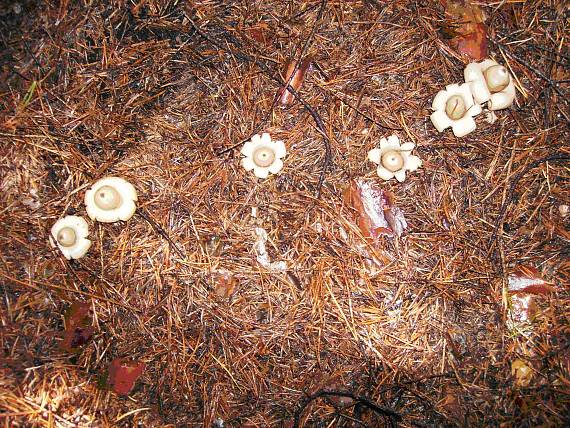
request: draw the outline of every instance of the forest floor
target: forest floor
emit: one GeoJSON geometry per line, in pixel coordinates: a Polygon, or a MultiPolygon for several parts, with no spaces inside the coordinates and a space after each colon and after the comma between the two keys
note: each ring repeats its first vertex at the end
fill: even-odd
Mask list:
{"type": "Polygon", "coordinates": [[[395,426],[562,426],[570,424],[570,295],[569,88],[570,84],[569,11],[564,2],[480,2],[488,30],[489,54],[512,73],[518,93],[513,107],[498,112],[494,124],[477,115],[477,130],[459,139],[449,129],[439,134],[429,120],[432,98],[449,83],[462,83],[466,59],[450,47],[443,31],[446,18],[441,1],[179,1],[135,0],[45,2],[22,0],[6,4],[0,15],[0,422],[5,426],[71,427],[82,426],[330,427],[395,426]],[[68,261],[49,243],[50,227],[68,213],[87,217],[83,200],[86,189],[104,176],[122,176],[138,189],[138,210],[130,221],[107,224],[89,221],[91,248],[84,258],[68,261]],[[345,196],[355,182],[377,186],[405,216],[406,231],[370,239],[345,196]],[[424,164],[402,182],[381,180],[366,153],[391,134],[411,143],[424,164]],[[266,179],[258,179],[240,165],[241,144],[262,131],[285,143],[284,169],[266,179]],[[298,100],[285,108],[276,102],[287,60],[311,57],[298,100]],[[129,394],[120,395],[104,378],[110,364],[120,357],[144,369],[129,394]],[[69,307],[84,308],[83,342],[69,345],[69,307]],[[512,292],[518,281],[539,284],[533,291],[516,297],[512,292]],[[260,261],[261,243],[277,267],[260,261]]]}

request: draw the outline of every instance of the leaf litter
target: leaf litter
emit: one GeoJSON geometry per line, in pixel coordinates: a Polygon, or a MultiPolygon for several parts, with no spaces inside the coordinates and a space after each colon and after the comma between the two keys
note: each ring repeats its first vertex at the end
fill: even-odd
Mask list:
{"type": "MultiPolygon", "coordinates": [[[[487,55],[505,56],[528,97],[495,124],[463,139],[437,135],[425,125],[427,101],[442,84],[461,79],[461,62],[440,45],[431,23],[442,23],[443,8],[439,2],[232,2],[96,2],[67,2],[34,9],[32,1],[21,2],[26,13],[0,20],[5,43],[0,122],[8,144],[0,144],[0,174],[13,176],[15,185],[0,194],[2,299],[0,303],[1,335],[11,365],[0,368],[0,412],[11,426],[94,426],[102,421],[129,426],[211,426],[221,420],[228,426],[279,427],[299,411],[316,374],[341,373],[342,382],[324,384],[323,389],[344,389],[401,413],[407,426],[460,426],[563,425],[568,399],[562,392],[568,385],[567,329],[568,311],[567,215],[558,207],[567,206],[568,112],[566,67],[564,7],[542,2],[470,2],[493,15],[493,20],[448,15],[443,24],[448,41],[474,36],[474,57],[483,53],[482,23],[495,38],[487,55]],[[81,212],[84,186],[105,173],[129,176],[141,192],[141,203],[163,230],[163,236],[138,216],[127,223],[94,228],[94,251],[79,263],[56,263],[52,274],[41,269],[53,256],[45,246],[46,225],[64,213],[81,212]],[[379,139],[386,127],[411,134],[426,161],[426,169],[400,186],[386,183],[379,189],[393,193],[409,227],[400,234],[384,211],[385,223],[359,219],[358,209],[341,208],[342,191],[352,178],[373,175],[363,163],[365,145],[379,139]],[[534,296],[538,310],[523,332],[509,330],[495,295],[503,281],[503,265],[534,264],[556,284],[556,292],[534,296]],[[241,142],[263,129],[281,133],[290,154],[281,175],[260,183],[242,175],[235,159],[241,142]],[[59,308],[88,295],[101,333],[80,348],[82,353],[62,361],[59,346],[48,338],[62,319],[59,308]],[[112,353],[145,362],[145,381],[125,399],[95,390],[91,375],[112,353]],[[306,56],[312,56],[311,84],[300,87],[301,98],[284,109],[274,109],[286,59],[306,56]],[[220,265],[242,280],[244,286],[220,286],[218,293],[233,298],[230,306],[215,301],[215,284],[203,280],[220,265]],[[252,204],[270,213],[264,227],[269,239],[253,250],[256,239],[246,210],[252,204]],[[535,375],[529,389],[515,386],[510,362],[521,358],[535,375]],[[265,275],[266,266],[293,261],[300,281],[288,283],[283,275],[265,275]],[[378,260],[372,276],[359,246],[378,260]],[[40,206],[21,202],[35,188],[40,206]],[[496,219],[501,219],[493,249],[488,245],[496,219]],[[217,242],[201,242],[215,235],[225,239],[221,254],[217,242]],[[479,28],[460,28],[464,20],[479,28]]],[[[302,416],[304,424],[383,426],[393,421],[356,406],[334,408],[330,399],[318,398],[302,416]]]]}

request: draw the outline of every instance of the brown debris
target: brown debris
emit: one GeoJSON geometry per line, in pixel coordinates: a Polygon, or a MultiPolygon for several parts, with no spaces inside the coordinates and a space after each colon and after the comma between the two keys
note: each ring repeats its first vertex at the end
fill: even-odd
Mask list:
{"type": "MultiPolygon", "coordinates": [[[[311,58],[307,57],[299,61],[290,60],[285,64],[284,71],[284,81],[286,82],[297,92],[299,91],[305,79],[305,77],[311,65],[311,58]]],[[[280,90],[279,100],[280,104],[286,106],[292,104],[295,100],[295,96],[285,87],[280,90]]]]}
{"type": "Polygon", "coordinates": [[[378,244],[381,236],[395,237],[400,237],[408,225],[401,211],[394,203],[394,195],[387,191],[381,189],[374,181],[352,180],[350,184],[343,193],[345,204],[354,211],[356,222],[363,236],[372,242],[378,244]]]}
{"type": "Polygon", "coordinates": [[[108,372],[106,380],[106,384],[111,390],[119,395],[128,395],[134,387],[136,382],[143,372],[146,364],[140,362],[132,361],[122,358],[116,358],[111,363],[108,369],[108,372]]]}
{"type": "Polygon", "coordinates": [[[222,271],[216,271],[212,273],[212,278],[214,283],[214,287],[215,294],[219,297],[228,298],[232,296],[235,291],[238,281],[236,277],[230,272],[221,270],[222,271]]]}
{"type": "Polygon", "coordinates": [[[69,307],[65,315],[65,328],[63,340],[60,347],[65,351],[70,352],[76,352],[80,351],[81,347],[88,343],[94,332],[92,325],[92,318],[90,312],[91,307],[89,303],[75,302],[69,307]]]}
{"type": "Polygon", "coordinates": [[[487,28],[483,11],[475,4],[468,0],[440,0],[445,7],[446,21],[441,30],[445,38],[449,40],[449,45],[458,52],[464,55],[470,60],[480,61],[488,57],[488,51],[487,28]]]}

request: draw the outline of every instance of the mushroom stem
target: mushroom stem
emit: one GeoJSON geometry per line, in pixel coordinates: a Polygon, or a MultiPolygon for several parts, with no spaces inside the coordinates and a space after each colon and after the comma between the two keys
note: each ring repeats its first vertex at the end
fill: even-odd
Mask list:
{"type": "Polygon", "coordinates": [[[458,120],[465,116],[467,110],[464,99],[459,95],[452,95],[447,101],[445,110],[448,117],[453,120],[458,120]]]}
{"type": "Polygon", "coordinates": [[[59,244],[65,247],[69,247],[73,246],[76,242],[77,239],[76,234],[74,229],[70,227],[64,227],[58,232],[57,236],[57,240],[59,244]]]}
{"type": "Polygon", "coordinates": [[[122,202],[121,197],[119,193],[114,187],[108,186],[101,186],[97,191],[94,196],[95,203],[100,209],[105,210],[112,210],[118,208],[122,202]]]}
{"type": "Polygon", "coordinates": [[[510,76],[507,70],[504,66],[499,65],[495,65],[488,68],[483,72],[489,91],[492,93],[496,93],[502,91],[509,85],[510,81],[510,76]]]}

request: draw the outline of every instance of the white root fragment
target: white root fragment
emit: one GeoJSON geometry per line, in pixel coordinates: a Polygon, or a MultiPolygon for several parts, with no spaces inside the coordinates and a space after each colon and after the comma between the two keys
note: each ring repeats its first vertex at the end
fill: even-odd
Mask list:
{"type": "Polygon", "coordinates": [[[284,261],[273,262],[272,263],[266,248],[266,243],[268,240],[268,235],[264,228],[260,227],[256,227],[254,231],[257,238],[254,244],[254,249],[257,254],[256,258],[258,263],[263,267],[271,271],[276,272],[283,272],[287,270],[287,263],[284,261]]]}

